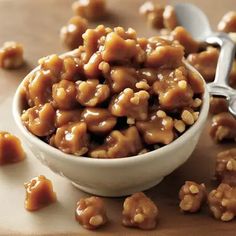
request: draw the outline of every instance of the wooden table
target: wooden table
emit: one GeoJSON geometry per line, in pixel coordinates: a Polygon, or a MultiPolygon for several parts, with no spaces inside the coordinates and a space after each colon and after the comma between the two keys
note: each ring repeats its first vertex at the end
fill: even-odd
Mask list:
{"type": "MultiPolygon", "coordinates": [[[[205,207],[200,213],[188,215],[180,213],[178,207],[178,190],[185,180],[192,180],[205,183],[210,191],[215,184],[211,179],[214,172],[214,160],[217,153],[222,150],[235,146],[234,144],[215,145],[208,135],[208,126],[207,124],[198,146],[187,163],[166,178],[162,183],[146,192],[157,204],[160,210],[160,220],[157,229],[153,231],[142,231],[134,229],[125,228],[121,226],[121,214],[123,198],[110,198],[105,199],[109,214],[110,222],[107,226],[95,232],[91,232],[84,229],[74,220],[74,211],[76,202],[80,197],[89,195],[76,189],[65,179],[53,173],[39,162],[27,148],[27,159],[23,162],[13,165],[0,167],[0,235],[103,235],[156,235],[160,236],[175,235],[208,236],[235,235],[236,222],[223,223],[213,219],[205,207]],[[23,183],[33,177],[42,173],[52,180],[58,196],[58,202],[35,213],[29,213],[24,208],[24,191],[23,183]]],[[[72,16],[70,0],[42,0],[38,1],[26,0],[0,0],[0,46],[4,41],[11,40],[19,41],[24,44],[27,63],[25,67],[19,70],[11,71],[0,70],[0,129],[9,131],[22,137],[13,120],[11,109],[12,98],[16,88],[25,75],[37,64],[38,58],[50,54],[63,52],[59,38],[60,27],[72,16]]],[[[110,11],[110,16],[104,24],[114,26],[134,27],[140,36],[150,36],[158,33],[147,27],[144,20],[138,15],[138,8],[143,1],[139,0],[108,0],[110,11]]],[[[235,9],[235,0],[218,1],[214,0],[191,0],[206,12],[212,25],[215,26],[221,17],[226,11],[235,9]]]]}

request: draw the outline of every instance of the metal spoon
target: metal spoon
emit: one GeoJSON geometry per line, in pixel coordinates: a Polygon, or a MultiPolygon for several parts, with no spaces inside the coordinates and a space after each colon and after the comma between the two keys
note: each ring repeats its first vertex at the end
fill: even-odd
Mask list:
{"type": "Polygon", "coordinates": [[[229,38],[227,34],[223,33],[216,33],[211,30],[210,25],[206,16],[199,8],[194,5],[187,3],[181,3],[175,5],[175,9],[179,24],[183,26],[196,40],[208,42],[206,43],[211,44],[218,44],[221,48],[216,70],[215,80],[212,82],[207,84],[208,89],[210,94],[214,96],[221,96],[225,97],[228,101],[229,111],[236,117],[236,90],[230,87],[228,81],[229,76],[234,58],[235,52],[236,47],[234,42],[229,38]]]}

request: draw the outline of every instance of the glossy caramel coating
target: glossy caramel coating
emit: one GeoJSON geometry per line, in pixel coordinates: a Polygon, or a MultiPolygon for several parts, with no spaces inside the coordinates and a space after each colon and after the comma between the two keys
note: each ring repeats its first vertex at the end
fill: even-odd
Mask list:
{"type": "Polygon", "coordinates": [[[184,48],[186,56],[187,55],[191,53],[196,53],[198,51],[200,44],[199,46],[199,42],[195,41],[192,37],[185,29],[184,27],[178,26],[171,32],[171,35],[175,41],[176,39],[184,48]]]}
{"type": "Polygon", "coordinates": [[[215,175],[218,180],[223,183],[229,184],[231,186],[236,186],[236,148],[231,148],[233,149],[230,149],[220,152],[217,154],[216,165],[215,175]]]}
{"type": "Polygon", "coordinates": [[[218,30],[221,31],[228,33],[231,32],[236,32],[236,11],[230,11],[228,12],[223,16],[218,25],[218,30]]]}
{"type": "Polygon", "coordinates": [[[50,141],[51,145],[56,147],[62,151],[69,154],[73,154],[77,156],[83,155],[84,154],[88,151],[88,147],[89,137],[87,133],[87,127],[86,123],[82,122],[75,122],[73,123],[69,123],[59,127],[56,131],[55,135],[53,136],[52,137],[50,141]]]}
{"type": "Polygon", "coordinates": [[[195,67],[207,82],[210,82],[214,80],[215,76],[216,68],[218,60],[219,54],[219,50],[215,48],[212,47],[208,47],[206,51],[203,51],[199,53],[195,53],[191,54],[187,57],[188,62],[195,67]]]}
{"type": "Polygon", "coordinates": [[[92,196],[92,197],[85,198],[81,198],[77,203],[77,207],[75,213],[75,217],[78,222],[85,228],[90,230],[94,230],[106,224],[108,220],[105,207],[104,201],[99,197],[92,196]]]}
{"type": "MultiPolygon", "coordinates": [[[[167,145],[184,133],[197,121],[203,100],[202,95],[204,91],[204,83],[197,73],[190,72],[183,63],[184,48],[178,41],[159,37],[143,38],[138,38],[136,31],[131,28],[125,29],[121,27],[110,28],[99,24],[95,29],[88,29],[82,34],[83,44],[76,49],[60,56],[54,54],[40,59],[38,68],[25,79],[22,85],[22,91],[25,107],[22,113],[22,120],[28,130],[46,142],[64,152],[77,156],[85,156],[95,158],[117,158],[137,155],[147,150],[153,150],[155,144],[167,145]]],[[[164,9],[166,19],[172,21],[171,16],[175,12],[170,5],[164,9]]]]}
{"type": "Polygon", "coordinates": [[[210,192],[208,196],[208,202],[209,208],[211,212],[214,217],[215,218],[225,222],[230,221],[235,217],[236,213],[236,187],[232,187],[227,184],[223,183],[222,183],[215,189],[210,192]]]}
{"type": "Polygon", "coordinates": [[[25,153],[21,143],[20,139],[10,133],[1,131],[0,134],[0,165],[10,164],[14,163],[19,162],[25,159],[25,153]]]}
{"type": "Polygon", "coordinates": [[[76,0],[72,5],[72,9],[74,12],[76,14],[89,20],[94,21],[103,18],[106,14],[107,9],[106,8],[106,0],[85,0],[87,1],[81,0],[76,0]]]}
{"type": "Polygon", "coordinates": [[[55,120],[56,114],[55,110],[52,105],[53,104],[47,103],[43,104],[45,105],[35,106],[27,110],[22,114],[21,119],[22,121],[29,130],[31,132],[35,135],[39,136],[40,137],[46,136],[52,134],[55,130],[55,120]]]}
{"type": "Polygon", "coordinates": [[[81,120],[85,122],[87,125],[89,131],[96,134],[105,134],[111,132],[116,124],[117,120],[107,109],[99,108],[86,108],[81,115],[81,120]]]}
{"type": "Polygon", "coordinates": [[[210,134],[213,139],[218,142],[220,142],[224,140],[235,140],[236,136],[236,119],[228,112],[223,112],[213,116],[210,130],[210,134]]]}
{"type": "Polygon", "coordinates": [[[56,194],[53,190],[53,186],[51,181],[41,174],[40,176],[36,177],[32,179],[28,182],[24,184],[26,190],[25,209],[29,211],[36,211],[55,202],[57,199],[56,194]]]}
{"type": "Polygon", "coordinates": [[[156,228],[159,212],[158,208],[157,207],[154,202],[143,193],[139,192],[140,193],[136,193],[125,199],[123,206],[122,217],[123,215],[122,224],[125,226],[130,227],[134,227],[146,230],[150,230],[156,228]]]}
{"type": "Polygon", "coordinates": [[[200,210],[200,209],[202,205],[206,199],[206,188],[204,184],[197,184],[196,182],[190,181],[186,181],[184,185],[181,188],[179,192],[179,196],[180,202],[179,206],[182,211],[187,212],[194,213],[200,210]]]}
{"type": "Polygon", "coordinates": [[[71,50],[74,49],[83,44],[83,40],[82,35],[87,29],[88,28],[88,24],[87,20],[79,16],[74,16],[69,20],[67,25],[62,27],[60,33],[61,40],[64,45],[69,49],[71,50]]]}
{"type": "Polygon", "coordinates": [[[143,146],[141,140],[141,138],[136,127],[132,126],[131,127],[125,130],[121,131],[115,130],[110,133],[106,138],[104,144],[95,148],[91,150],[90,155],[91,157],[96,158],[118,158],[130,156],[137,154],[141,150],[143,146]]]}
{"type": "Polygon", "coordinates": [[[5,42],[0,50],[0,68],[7,69],[17,69],[21,67],[24,63],[23,52],[23,46],[20,44],[16,42],[5,42]]]}

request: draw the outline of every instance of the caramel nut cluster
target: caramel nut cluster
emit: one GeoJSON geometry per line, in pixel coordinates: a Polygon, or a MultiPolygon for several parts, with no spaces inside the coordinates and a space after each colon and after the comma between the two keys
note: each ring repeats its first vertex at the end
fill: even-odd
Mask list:
{"type": "Polygon", "coordinates": [[[21,141],[15,136],[7,132],[0,131],[0,165],[2,165],[14,163],[21,161],[25,159],[25,153],[21,144],[21,141]]]}
{"type": "Polygon", "coordinates": [[[145,16],[148,24],[152,27],[158,29],[166,28],[166,29],[170,30],[174,29],[177,25],[178,24],[176,14],[173,6],[170,5],[162,6],[158,4],[154,4],[153,2],[149,1],[147,1],[141,6],[139,10],[140,14],[145,16]]]}
{"type": "Polygon", "coordinates": [[[88,28],[88,24],[87,20],[79,16],[74,16],[69,20],[67,25],[62,27],[60,33],[61,40],[66,47],[71,50],[74,49],[83,44],[83,40],[82,35],[87,29],[88,28]]]}
{"type": "Polygon", "coordinates": [[[110,113],[107,109],[101,108],[86,108],[81,115],[81,120],[83,120],[87,125],[89,131],[96,134],[105,134],[111,132],[116,124],[117,120],[117,118],[110,113]]]}
{"type": "Polygon", "coordinates": [[[232,187],[227,184],[223,183],[222,183],[215,189],[210,192],[208,196],[208,202],[209,208],[213,215],[216,219],[220,219],[222,221],[229,221],[233,219],[235,217],[236,213],[236,187],[232,187]]]}
{"type": "Polygon", "coordinates": [[[153,150],[155,145],[167,145],[187,130],[198,118],[202,103],[202,95],[204,91],[204,83],[198,75],[188,70],[183,63],[184,49],[178,42],[157,37],[147,38],[138,38],[134,29],[130,28],[126,30],[120,26],[113,29],[100,25],[93,29],[87,29],[82,36],[83,44],[76,49],[62,56],[53,54],[39,60],[39,67],[27,77],[22,86],[22,94],[25,106],[22,115],[22,121],[30,132],[39,137],[44,141],[64,152],[77,156],[81,155],[96,158],[119,158],[137,155],[145,150],[153,150]]]}
{"type": "Polygon", "coordinates": [[[53,190],[53,186],[51,181],[44,176],[42,175],[32,179],[28,182],[24,184],[26,192],[25,207],[28,211],[35,211],[40,209],[50,204],[55,202],[57,199],[56,194],[53,190]]]}
{"type": "Polygon", "coordinates": [[[218,60],[219,54],[219,50],[215,48],[211,47],[208,47],[206,50],[199,53],[194,53],[190,54],[187,58],[188,62],[195,67],[207,82],[210,82],[214,80],[215,76],[216,68],[218,60]]]}
{"type": "Polygon", "coordinates": [[[72,5],[72,9],[76,15],[78,15],[92,21],[99,19],[105,16],[106,14],[106,0],[85,0],[87,1],[81,0],[76,0],[72,5]]]}
{"type": "Polygon", "coordinates": [[[173,120],[171,117],[167,116],[165,112],[160,110],[155,113],[149,117],[149,120],[145,121],[139,121],[135,124],[143,136],[144,139],[147,144],[152,144],[159,143],[168,144],[173,141],[174,137],[173,126],[173,120]]]}
{"type": "Polygon", "coordinates": [[[57,128],[62,126],[71,122],[79,122],[81,119],[81,115],[83,111],[82,109],[66,110],[62,110],[58,109],[56,112],[56,118],[55,125],[57,128]]]}
{"type": "Polygon", "coordinates": [[[193,213],[199,211],[202,205],[206,199],[206,188],[204,184],[200,184],[200,185],[194,182],[190,181],[186,181],[184,185],[181,188],[179,192],[179,197],[180,201],[179,206],[182,211],[187,212],[193,213]]]}
{"type": "Polygon", "coordinates": [[[76,122],[72,123],[69,123],[59,127],[56,131],[55,136],[54,134],[50,140],[51,145],[56,147],[62,151],[66,153],[77,155],[79,156],[85,154],[88,150],[89,136],[87,132],[87,127],[86,123],[82,122],[76,122]]]}
{"type": "Polygon", "coordinates": [[[153,229],[156,227],[159,213],[159,211],[157,207],[154,202],[143,193],[139,192],[140,193],[136,193],[131,196],[126,198],[123,205],[123,210],[122,214],[123,216],[122,223],[124,226],[131,227],[136,227],[142,229],[148,230],[153,229]]]}
{"type": "Polygon", "coordinates": [[[99,197],[91,196],[93,197],[86,198],[82,198],[77,202],[77,206],[76,210],[75,215],[76,220],[85,228],[91,230],[97,229],[98,228],[106,224],[108,220],[105,207],[103,200],[99,197]]]}
{"type": "Polygon", "coordinates": [[[56,114],[55,110],[52,105],[53,104],[47,103],[43,104],[45,105],[35,106],[23,112],[21,118],[24,124],[28,129],[30,132],[37,136],[41,137],[46,136],[52,134],[55,130],[55,122],[56,114]]]}
{"type": "Polygon", "coordinates": [[[236,136],[236,120],[233,115],[232,115],[228,112],[222,112],[213,116],[212,121],[210,132],[211,137],[216,141],[219,142],[226,140],[235,140],[236,136]]]}
{"type": "Polygon", "coordinates": [[[231,186],[236,186],[236,148],[234,148],[218,153],[216,161],[216,166],[215,175],[218,180],[223,183],[229,184],[231,186]]]}
{"type": "Polygon", "coordinates": [[[116,158],[135,155],[136,154],[141,150],[143,146],[142,143],[141,138],[136,127],[132,126],[131,127],[125,130],[121,131],[115,130],[110,133],[106,138],[103,145],[102,145],[91,150],[90,155],[91,157],[96,158],[116,158]]]}
{"type": "Polygon", "coordinates": [[[59,109],[65,109],[63,110],[75,108],[77,104],[76,98],[77,92],[75,84],[71,81],[65,80],[61,80],[59,83],[55,83],[52,87],[52,95],[54,106],[55,107],[59,109]]]}
{"type": "Polygon", "coordinates": [[[159,72],[158,76],[161,78],[166,78],[163,80],[161,79],[156,81],[153,85],[153,92],[159,96],[159,102],[161,107],[168,110],[172,110],[178,108],[185,107],[189,106],[192,102],[193,95],[194,93],[191,87],[190,83],[188,83],[187,78],[187,74],[186,76],[187,71],[184,67],[180,67],[174,70],[164,70],[159,72]]]}
{"type": "Polygon", "coordinates": [[[218,30],[221,31],[228,33],[231,32],[236,32],[236,11],[230,11],[225,14],[221,20],[218,25],[218,30]]]}
{"type": "Polygon", "coordinates": [[[148,109],[148,100],[150,96],[149,93],[143,90],[140,91],[135,93],[132,89],[128,88],[127,88],[111,101],[109,109],[114,116],[122,117],[123,116],[129,117],[138,120],[145,120],[147,119],[148,109]]]}
{"type": "Polygon", "coordinates": [[[20,67],[24,64],[23,51],[23,46],[20,44],[16,42],[5,42],[0,50],[0,68],[9,69],[16,69],[20,67]]]}
{"type": "Polygon", "coordinates": [[[110,94],[110,90],[108,86],[105,84],[99,84],[99,81],[94,79],[90,79],[86,81],[77,81],[76,83],[77,91],[76,98],[79,103],[84,106],[93,107],[94,107],[103,102],[108,98],[110,94]]]}
{"type": "Polygon", "coordinates": [[[227,112],[228,110],[228,103],[226,99],[225,98],[217,97],[211,97],[210,102],[210,113],[214,114],[218,114],[223,112],[227,112]]]}
{"type": "Polygon", "coordinates": [[[183,46],[185,50],[185,54],[188,55],[191,53],[195,53],[198,52],[200,46],[199,42],[195,41],[192,37],[185,29],[184,27],[178,26],[171,32],[171,36],[172,36],[174,40],[176,40],[183,46]]]}

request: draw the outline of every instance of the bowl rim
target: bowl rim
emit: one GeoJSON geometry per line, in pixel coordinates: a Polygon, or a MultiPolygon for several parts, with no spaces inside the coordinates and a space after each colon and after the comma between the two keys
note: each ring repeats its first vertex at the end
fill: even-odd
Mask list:
{"type": "Polygon", "coordinates": [[[13,98],[13,102],[12,111],[14,119],[17,125],[24,137],[29,142],[33,143],[36,147],[38,146],[46,152],[50,154],[52,158],[59,158],[63,161],[71,161],[74,163],[102,165],[106,164],[106,166],[115,165],[121,165],[134,163],[138,161],[143,162],[153,158],[157,158],[165,153],[169,152],[173,150],[185,142],[185,140],[191,138],[199,130],[206,120],[208,114],[209,106],[209,93],[205,82],[201,74],[192,66],[184,60],[185,66],[192,72],[197,74],[202,80],[204,84],[204,92],[202,96],[202,106],[200,110],[200,114],[197,121],[185,132],[179,137],[173,141],[169,144],[162,147],[158,149],[150,151],[146,153],[127,157],[117,158],[107,158],[109,159],[101,158],[94,158],[83,156],[78,156],[71,154],[67,154],[56,148],[46,143],[30,132],[23,124],[21,120],[21,102],[20,100],[22,95],[21,88],[25,80],[40,67],[38,66],[26,75],[22,81],[17,88],[13,98]]]}

